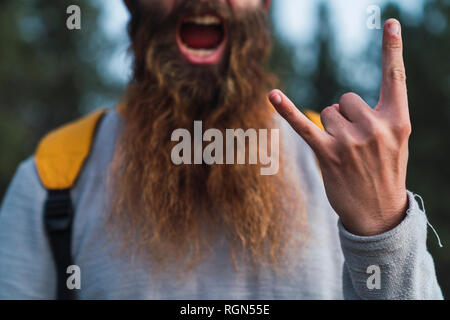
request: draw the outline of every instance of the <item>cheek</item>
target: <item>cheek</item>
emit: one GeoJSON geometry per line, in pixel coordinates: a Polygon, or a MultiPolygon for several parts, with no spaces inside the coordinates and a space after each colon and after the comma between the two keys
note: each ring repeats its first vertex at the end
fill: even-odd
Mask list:
{"type": "Polygon", "coordinates": [[[164,13],[162,14],[166,15],[170,14],[170,13],[176,5],[184,1],[185,0],[140,0],[140,1],[143,6],[148,5],[157,5],[164,10],[164,13]]]}

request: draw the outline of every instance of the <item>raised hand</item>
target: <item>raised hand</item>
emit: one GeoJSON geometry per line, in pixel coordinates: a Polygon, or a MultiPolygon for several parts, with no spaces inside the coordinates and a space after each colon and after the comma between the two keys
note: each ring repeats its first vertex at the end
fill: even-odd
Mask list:
{"type": "Polygon", "coordinates": [[[406,176],[408,156],[408,142],[411,131],[408,103],[405,70],[402,53],[401,25],[396,19],[390,19],[385,23],[383,38],[383,76],[379,102],[373,110],[355,93],[348,93],[342,96],[339,103],[325,108],[321,113],[321,118],[325,131],[321,130],[296,108],[292,102],[279,90],[273,90],[268,97],[276,109],[289,123],[292,127],[313,149],[319,161],[329,202],[341,219],[344,226],[348,231],[358,235],[367,236],[383,233],[393,228],[401,222],[405,216],[408,203],[406,187],[406,176]]]}

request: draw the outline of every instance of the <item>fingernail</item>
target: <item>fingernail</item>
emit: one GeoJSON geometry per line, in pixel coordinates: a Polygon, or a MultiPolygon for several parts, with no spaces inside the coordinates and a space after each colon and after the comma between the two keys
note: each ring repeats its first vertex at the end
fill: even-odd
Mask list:
{"type": "Polygon", "coordinates": [[[282,101],[282,100],[281,96],[277,93],[271,93],[269,97],[270,101],[274,104],[277,105],[281,103],[282,101]]]}
{"type": "Polygon", "coordinates": [[[398,22],[394,22],[389,25],[388,29],[391,35],[398,35],[400,30],[400,26],[398,22]]]}

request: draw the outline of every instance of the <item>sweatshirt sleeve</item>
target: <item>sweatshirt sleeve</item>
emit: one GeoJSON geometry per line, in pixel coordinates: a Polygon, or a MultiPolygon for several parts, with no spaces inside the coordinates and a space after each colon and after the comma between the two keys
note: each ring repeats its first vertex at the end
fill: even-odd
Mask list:
{"type": "Polygon", "coordinates": [[[38,177],[33,158],[30,158],[20,165],[8,189],[0,210],[0,299],[51,299],[55,297],[56,280],[55,269],[50,248],[45,233],[43,221],[43,208],[46,195],[46,191],[41,184],[38,177]]]}
{"type": "Polygon", "coordinates": [[[345,299],[442,299],[442,293],[437,280],[433,260],[426,247],[427,229],[427,220],[425,213],[421,211],[412,193],[408,192],[409,206],[405,219],[395,228],[383,234],[367,237],[357,236],[347,232],[339,220],[338,225],[341,245],[345,260],[343,271],[343,293],[345,299]]]}

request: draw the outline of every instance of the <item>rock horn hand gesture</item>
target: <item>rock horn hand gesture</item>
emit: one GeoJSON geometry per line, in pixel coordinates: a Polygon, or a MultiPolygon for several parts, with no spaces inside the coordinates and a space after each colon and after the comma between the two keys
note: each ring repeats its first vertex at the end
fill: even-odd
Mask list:
{"type": "Polygon", "coordinates": [[[397,226],[404,218],[408,204],[406,186],[406,176],[408,156],[408,142],[411,131],[408,104],[405,69],[403,59],[401,29],[400,23],[392,18],[385,23],[383,37],[383,56],[382,69],[383,73],[380,97],[377,105],[373,110],[362,98],[350,92],[342,96],[339,103],[326,108],[320,113],[325,132],[320,129],[295,107],[293,103],[279,90],[272,91],[269,95],[269,99],[281,116],[286,119],[291,126],[310,146],[317,156],[322,172],[325,188],[329,202],[340,218],[343,225],[348,231],[361,236],[369,236],[383,233],[397,226]]]}

